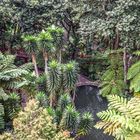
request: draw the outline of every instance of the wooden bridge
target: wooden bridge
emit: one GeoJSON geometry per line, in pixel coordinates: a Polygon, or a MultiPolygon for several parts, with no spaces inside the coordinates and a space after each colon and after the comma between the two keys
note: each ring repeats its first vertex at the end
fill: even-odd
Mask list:
{"type": "Polygon", "coordinates": [[[82,75],[78,75],[78,82],[76,84],[77,87],[83,86],[87,86],[85,85],[90,86],[97,86],[98,87],[99,86],[99,82],[97,81],[94,82],[89,80],[86,76],[82,75]]]}

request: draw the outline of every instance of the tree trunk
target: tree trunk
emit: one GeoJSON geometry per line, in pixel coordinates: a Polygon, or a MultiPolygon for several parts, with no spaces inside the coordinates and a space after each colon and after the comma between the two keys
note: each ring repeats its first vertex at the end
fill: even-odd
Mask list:
{"type": "Polygon", "coordinates": [[[72,98],[74,104],[76,96],[76,90],[75,92],[76,88],[75,88],[73,92],[74,92],[73,95],[73,100],[72,98]]]}
{"type": "Polygon", "coordinates": [[[48,56],[47,52],[43,52],[44,59],[45,63],[45,72],[47,75],[48,71],[48,56]]]}
{"type": "Polygon", "coordinates": [[[119,42],[120,38],[119,37],[119,33],[118,29],[116,29],[116,33],[115,44],[115,49],[117,50],[119,47],[119,42]]]}
{"type": "Polygon", "coordinates": [[[33,52],[32,57],[32,61],[34,66],[36,77],[39,77],[39,74],[36,61],[35,54],[33,52]]]}
{"type": "MultiPolygon", "coordinates": [[[[123,57],[124,69],[124,82],[127,87],[127,77],[128,67],[127,54],[127,49],[128,48],[124,47],[124,53],[123,57]]],[[[126,91],[124,92],[127,92],[127,88],[126,91]]]]}
{"type": "Polygon", "coordinates": [[[60,48],[59,53],[59,62],[61,65],[62,57],[62,52],[60,48]]]}

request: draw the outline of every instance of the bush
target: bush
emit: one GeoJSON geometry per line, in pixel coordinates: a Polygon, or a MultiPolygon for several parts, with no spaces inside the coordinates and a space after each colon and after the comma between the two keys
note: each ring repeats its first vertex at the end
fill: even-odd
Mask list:
{"type": "Polygon", "coordinates": [[[13,126],[14,124],[14,129],[13,133],[6,133],[1,136],[0,135],[0,140],[38,140],[69,140],[72,138],[68,138],[69,136],[69,132],[58,130],[55,124],[53,124],[51,116],[48,114],[47,110],[42,108],[43,107],[39,107],[39,103],[34,100],[30,100],[26,107],[24,111],[21,111],[16,119],[14,119],[13,126]]]}

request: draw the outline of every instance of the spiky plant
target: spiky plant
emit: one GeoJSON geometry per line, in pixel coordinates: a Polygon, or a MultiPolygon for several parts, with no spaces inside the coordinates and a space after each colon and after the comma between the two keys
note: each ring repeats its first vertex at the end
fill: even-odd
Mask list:
{"type": "MultiPolygon", "coordinates": [[[[128,80],[130,80],[130,89],[134,91],[135,92],[140,92],[140,61],[137,62],[130,67],[128,71],[128,80]]],[[[135,54],[140,56],[140,51],[136,52],[135,54]]]]}
{"type": "Polygon", "coordinates": [[[62,57],[62,53],[61,50],[62,52],[62,48],[63,44],[62,46],[63,38],[62,40],[63,36],[64,30],[61,28],[54,25],[53,25],[49,27],[48,26],[47,30],[51,35],[53,39],[52,44],[53,42],[53,44],[56,48],[56,53],[58,57],[60,64],[61,62],[62,57]]]}
{"type": "Polygon", "coordinates": [[[54,101],[56,96],[56,92],[60,87],[60,80],[61,82],[60,76],[61,74],[60,69],[59,65],[60,66],[58,62],[54,60],[50,62],[49,65],[49,71],[47,75],[47,89],[50,94],[50,104],[52,107],[53,101],[53,99],[54,101]]]}
{"type": "Polygon", "coordinates": [[[69,94],[67,93],[62,95],[61,95],[58,101],[58,106],[62,112],[63,112],[66,107],[67,106],[71,104],[72,104],[72,100],[69,94]]]}
{"type": "Polygon", "coordinates": [[[57,121],[57,125],[59,125],[62,118],[63,113],[66,108],[68,105],[72,105],[72,100],[69,94],[67,93],[60,95],[60,97],[58,101],[57,106],[58,106],[55,111],[55,118],[54,116],[56,123],[57,121]]]}
{"type": "Polygon", "coordinates": [[[125,88],[124,80],[123,71],[123,65],[121,57],[122,56],[118,53],[111,53],[109,59],[110,57],[110,64],[106,71],[101,78],[102,84],[101,82],[101,87],[100,94],[105,97],[110,94],[117,94],[121,95],[123,92],[125,88]]]}
{"type": "Polygon", "coordinates": [[[5,126],[4,117],[4,108],[2,104],[0,102],[0,131],[2,128],[3,130],[5,126]]]}
{"type": "Polygon", "coordinates": [[[2,88],[0,88],[0,130],[3,130],[5,126],[4,116],[5,116],[3,104],[2,103],[6,101],[8,99],[8,95],[6,94],[2,88]]]}
{"type": "Polygon", "coordinates": [[[38,35],[39,49],[42,51],[44,59],[45,65],[45,73],[48,73],[48,66],[49,52],[52,51],[53,47],[52,42],[53,39],[50,33],[46,31],[42,30],[42,32],[38,35]]]}
{"type": "Polygon", "coordinates": [[[23,36],[22,36],[24,43],[24,47],[27,53],[29,53],[31,55],[32,63],[33,63],[36,76],[39,77],[39,74],[37,64],[36,58],[37,44],[37,37],[32,35],[25,35],[23,36]]]}
{"type": "Polygon", "coordinates": [[[19,95],[16,93],[11,93],[11,95],[10,93],[7,101],[3,103],[5,112],[5,121],[8,121],[6,122],[13,120],[13,118],[15,118],[20,110],[21,108],[21,104],[19,95]]]}
{"type": "Polygon", "coordinates": [[[140,99],[135,97],[134,97],[129,100],[125,99],[127,98],[120,97],[116,95],[111,95],[107,97],[107,98],[109,102],[108,109],[105,111],[101,112],[97,114],[101,121],[100,121],[94,126],[98,129],[102,129],[105,131],[103,132],[113,136],[118,140],[130,140],[130,138],[134,139],[137,135],[137,139],[135,140],[139,140],[140,134],[140,99]]]}
{"type": "Polygon", "coordinates": [[[78,131],[78,135],[87,135],[90,131],[93,126],[93,119],[94,121],[93,116],[91,113],[87,112],[84,113],[84,115],[83,113],[79,124],[78,131]]]}
{"type": "Polygon", "coordinates": [[[67,106],[63,114],[63,115],[60,125],[63,129],[67,129],[68,130],[73,131],[77,129],[79,122],[79,118],[80,120],[79,115],[79,114],[76,110],[72,105],[68,105],[70,106],[67,106]]]}
{"type": "Polygon", "coordinates": [[[65,63],[64,72],[64,79],[63,77],[64,81],[64,86],[67,91],[70,91],[74,89],[77,81],[78,73],[78,67],[76,62],[72,61],[70,62],[66,64],[65,63]]]}
{"type": "Polygon", "coordinates": [[[39,106],[42,107],[47,107],[48,103],[47,102],[47,97],[45,93],[43,92],[38,92],[35,97],[38,102],[39,100],[39,106]]]}

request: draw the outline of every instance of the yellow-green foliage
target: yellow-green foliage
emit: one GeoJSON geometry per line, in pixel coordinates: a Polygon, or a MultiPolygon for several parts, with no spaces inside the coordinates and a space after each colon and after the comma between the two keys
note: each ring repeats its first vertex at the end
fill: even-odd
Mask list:
{"type": "Polygon", "coordinates": [[[118,140],[140,140],[140,98],[135,97],[131,98],[132,99],[128,101],[126,98],[120,97],[116,95],[111,95],[107,97],[109,102],[108,109],[108,110],[101,112],[96,115],[102,120],[98,122],[95,127],[98,129],[103,129],[105,134],[106,133],[112,135],[118,140]]]}
{"type": "Polygon", "coordinates": [[[52,119],[48,113],[46,109],[40,108],[38,107],[38,103],[34,100],[30,100],[26,107],[24,111],[21,111],[16,119],[15,118],[13,123],[14,127],[14,132],[12,133],[6,133],[1,136],[0,135],[0,140],[70,140],[69,136],[69,132],[65,132],[57,129],[56,125],[52,123],[52,119]]]}

